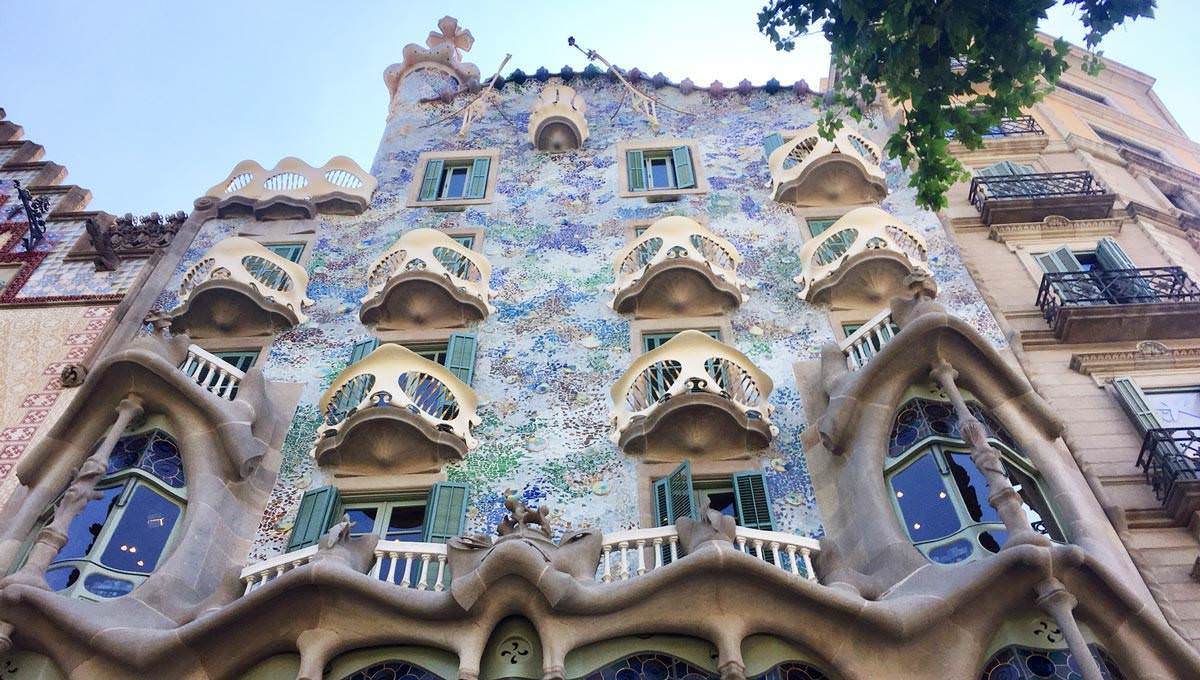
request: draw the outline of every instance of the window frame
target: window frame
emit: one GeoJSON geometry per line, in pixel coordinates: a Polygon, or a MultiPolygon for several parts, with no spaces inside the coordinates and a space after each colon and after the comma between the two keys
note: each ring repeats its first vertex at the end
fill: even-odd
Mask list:
{"type": "Polygon", "coordinates": [[[468,206],[489,204],[494,202],[498,177],[500,173],[500,150],[496,148],[470,150],[425,152],[420,154],[414,167],[406,199],[406,207],[425,207],[449,211],[461,210],[468,206]],[[438,198],[431,200],[421,200],[420,195],[427,166],[430,161],[442,161],[453,166],[465,165],[468,169],[464,187],[464,193],[470,181],[470,165],[475,159],[489,159],[488,175],[483,197],[479,198],[440,198],[447,178],[444,174],[439,180],[438,198]]]}
{"type": "MultiPolygon", "coordinates": [[[[672,200],[683,196],[707,193],[709,188],[698,141],[694,139],[658,138],[654,139],[624,140],[616,143],[617,165],[618,198],[645,198],[653,201],[672,200]],[[673,149],[686,146],[690,157],[695,186],[687,188],[651,188],[647,182],[647,189],[642,191],[632,191],[629,186],[627,153],[631,151],[641,151],[645,154],[665,155],[669,157],[673,149]]],[[[674,173],[674,162],[668,164],[674,173]]]]}
{"type": "Polygon", "coordinates": [[[687,330],[698,330],[703,331],[716,330],[719,337],[715,338],[724,344],[732,345],[733,336],[731,323],[728,314],[719,316],[667,318],[659,319],[639,319],[630,321],[630,348],[632,356],[636,357],[646,353],[645,346],[645,337],[670,333],[675,334],[687,330]]]}
{"type": "Polygon", "coordinates": [[[374,525],[370,532],[355,533],[351,536],[376,535],[381,540],[387,540],[387,523],[391,510],[397,507],[412,507],[420,505],[424,510],[421,528],[422,538],[426,531],[430,490],[413,489],[386,494],[367,494],[342,496],[335,517],[341,517],[349,510],[371,508],[375,508],[379,511],[374,520],[374,525]]]}

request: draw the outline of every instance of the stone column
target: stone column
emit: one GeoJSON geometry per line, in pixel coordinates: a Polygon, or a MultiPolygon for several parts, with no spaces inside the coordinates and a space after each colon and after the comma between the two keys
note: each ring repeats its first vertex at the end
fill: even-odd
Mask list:
{"type": "Polygon", "coordinates": [[[1038,596],[1036,603],[1041,609],[1051,615],[1064,635],[1069,648],[1081,671],[1085,680],[1103,680],[1100,668],[1092,654],[1074,617],[1073,610],[1077,603],[1076,599],[1059,580],[1050,577],[1039,583],[1036,589],[1038,596]]]}
{"type": "Polygon", "coordinates": [[[99,497],[95,489],[97,483],[106,473],[110,456],[117,442],[131,422],[143,412],[141,400],[135,396],[131,395],[118,403],[116,420],[110,427],[98,448],[79,468],[55,510],[51,522],[40,531],[25,563],[17,572],[0,582],[0,586],[13,582],[20,582],[42,588],[48,588],[44,574],[51,561],[67,541],[67,531],[71,523],[89,501],[99,497]]]}
{"type": "Polygon", "coordinates": [[[948,396],[954,407],[964,440],[971,446],[971,460],[984,473],[988,486],[988,502],[999,514],[1008,533],[1007,545],[1029,544],[1049,546],[1049,539],[1033,530],[1024,512],[1022,500],[1005,473],[999,452],[987,441],[987,432],[982,423],[973,416],[955,382],[958,372],[946,361],[940,360],[932,368],[930,374],[948,396]]]}

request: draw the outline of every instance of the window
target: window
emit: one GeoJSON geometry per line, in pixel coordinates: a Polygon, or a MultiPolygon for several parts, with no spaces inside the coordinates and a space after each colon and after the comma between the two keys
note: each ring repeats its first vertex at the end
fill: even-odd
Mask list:
{"type": "MultiPolygon", "coordinates": [[[[983,473],[972,461],[952,406],[944,401],[915,396],[898,409],[889,441],[888,459],[885,463],[885,478],[897,515],[914,545],[933,562],[949,564],[972,560],[998,551],[1008,537],[998,513],[988,502],[988,487],[983,473]]],[[[1039,478],[1031,463],[1018,452],[1006,430],[992,419],[976,404],[972,402],[967,405],[988,431],[991,442],[1000,452],[1005,471],[1022,500],[1031,528],[1057,541],[1064,540],[1041,490],[1039,478]]]]}
{"type": "Polygon", "coordinates": [[[760,472],[741,472],[728,477],[693,480],[690,462],[684,462],[668,475],[654,482],[652,487],[655,517],[658,526],[672,525],[680,518],[686,516],[698,519],[700,510],[709,508],[734,518],[739,526],[764,530],[774,530],[774,521],[764,475],[760,472]]]}
{"type": "Polygon", "coordinates": [[[1035,260],[1044,272],[1056,275],[1051,278],[1051,283],[1062,301],[1077,304],[1122,304],[1154,302],[1159,299],[1150,282],[1139,275],[1136,266],[1115,240],[1106,236],[1098,241],[1094,251],[1074,250],[1064,245],[1049,252],[1035,255],[1035,260]]]}
{"type": "MultiPolygon", "coordinates": [[[[1008,680],[1029,680],[1082,678],[1080,666],[1069,649],[1042,649],[1016,645],[1011,645],[998,650],[985,664],[981,680],[1001,679],[1008,680]]],[[[1121,674],[1116,664],[1104,650],[1095,644],[1089,644],[1088,648],[1100,668],[1102,680],[1123,680],[1125,676],[1121,674]]]]}
{"type": "MultiPolygon", "coordinates": [[[[458,483],[438,482],[426,492],[397,493],[392,495],[342,499],[336,486],[326,486],[307,491],[301,498],[287,548],[289,552],[317,544],[322,536],[344,516],[349,515],[351,536],[376,534],[381,541],[443,543],[463,533],[469,495],[467,485],[458,483]]],[[[419,580],[420,564],[406,565],[407,560],[397,560],[394,568],[389,557],[379,561],[375,572],[379,578],[399,583],[406,573],[411,583],[419,580]]],[[[447,584],[450,576],[444,570],[441,575],[447,584]]]]}
{"type": "Polygon", "coordinates": [[[676,140],[648,140],[644,142],[619,143],[617,147],[618,159],[618,169],[621,185],[619,195],[626,197],[646,196],[652,200],[662,200],[679,194],[696,193],[707,190],[699,164],[700,157],[695,144],[676,140]]]}
{"type": "Polygon", "coordinates": [[[1200,428],[1200,386],[1193,386],[1147,389],[1143,390],[1132,377],[1117,377],[1112,382],[1117,396],[1122,406],[1138,428],[1139,434],[1144,435],[1147,430],[1165,428],[1200,428]]]}
{"type": "Polygon", "coordinates": [[[263,244],[267,249],[272,252],[294,263],[299,263],[302,254],[305,248],[306,243],[291,243],[263,244]]]}
{"type": "Polygon", "coordinates": [[[454,201],[483,199],[488,188],[491,159],[486,157],[458,159],[431,159],[425,165],[419,196],[420,202],[433,201],[454,201]]]}
{"type": "Polygon", "coordinates": [[[1063,90],[1088,99],[1101,104],[1108,105],[1109,101],[1104,95],[1091,91],[1079,86],[1066,82],[1060,80],[1055,87],[1063,90]]]}
{"type": "MultiPolygon", "coordinates": [[[[183,466],[176,441],[165,431],[154,429],[144,432],[123,435],[117,442],[110,456],[107,471],[95,487],[99,497],[89,501],[69,525],[66,542],[51,562],[44,576],[52,589],[81,599],[113,598],[128,594],[154,570],[176,538],[176,530],[185,505],[186,489],[183,466]]],[[[53,506],[48,510],[41,527],[50,522],[53,512],[53,506]]]]}
{"type": "Polygon", "coordinates": [[[1161,159],[1163,155],[1161,151],[1099,128],[1092,126],[1092,130],[1101,140],[1118,147],[1127,148],[1148,156],[1161,159]]]}

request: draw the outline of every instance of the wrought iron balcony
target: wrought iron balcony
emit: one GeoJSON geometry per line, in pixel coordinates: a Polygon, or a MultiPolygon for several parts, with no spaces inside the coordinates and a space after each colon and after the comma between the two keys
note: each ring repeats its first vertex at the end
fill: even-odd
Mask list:
{"type": "MultiPolygon", "coordinates": [[[[998,124],[990,128],[981,135],[986,139],[1025,135],[1032,135],[1045,136],[1045,131],[1030,114],[1011,118],[1002,118],[998,124]]],[[[949,130],[946,135],[948,139],[955,139],[957,135],[954,130],[949,130]]]]}
{"type": "Polygon", "coordinates": [[[1057,337],[1067,343],[1079,340],[1098,342],[1132,339],[1194,337],[1196,324],[1200,322],[1200,288],[1179,266],[1116,270],[1096,270],[1081,272],[1047,273],[1043,275],[1036,302],[1057,337]]]}
{"type": "Polygon", "coordinates": [[[883,210],[873,207],[862,207],[845,214],[821,234],[806,242],[800,253],[802,271],[794,280],[801,288],[801,297],[810,302],[827,302],[834,298],[852,296],[876,304],[888,299],[899,290],[905,277],[915,273],[926,273],[927,245],[922,235],[883,210]]]}
{"type": "Polygon", "coordinates": [[[1110,193],[1087,171],[978,176],[972,179],[969,191],[969,201],[980,213],[985,224],[1024,222],[1037,222],[1052,214],[1074,220],[1108,218],[1116,195],[1110,193]]]}
{"type": "Polygon", "coordinates": [[[803,130],[770,153],[768,161],[772,182],[773,200],[803,206],[841,205],[877,202],[887,196],[886,177],[880,166],[883,156],[877,146],[848,127],[842,127],[831,141],[821,137],[815,124],[803,130]]]}
{"type": "Polygon", "coordinates": [[[444,366],[424,358],[398,344],[383,344],[363,359],[347,367],[319,400],[324,423],[314,454],[319,465],[333,467],[338,475],[355,475],[436,471],[447,460],[458,460],[477,444],[470,430],[481,421],[476,414],[477,398],[473,390],[444,366]]]}
{"type": "Polygon", "coordinates": [[[231,237],[220,242],[207,252],[204,257],[186,272],[181,285],[179,306],[168,313],[174,332],[187,332],[194,337],[221,335],[251,336],[269,334],[277,330],[290,328],[307,320],[303,308],[313,303],[305,294],[309,276],[301,266],[269,250],[256,241],[241,237],[231,237]]]}
{"type": "Polygon", "coordinates": [[[643,453],[648,461],[672,461],[700,455],[716,458],[739,458],[768,445],[775,433],[769,419],[774,409],[768,402],[773,382],[742,353],[696,330],[687,330],[680,333],[657,348],[638,357],[611,390],[614,430],[611,438],[627,453],[643,453]]]}
{"type": "Polygon", "coordinates": [[[370,269],[367,294],[363,297],[360,318],[365,324],[378,324],[387,328],[460,327],[485,318],[493,309],[489,302],[493,294],[489,287],[491,268],[487,258],[434,229],[422,228],[405,233],[370,269]]]}
{"type": "Polygon", "coordinates": [[[1136,464],[1143,470],[1147,482],[1151,484],[1158,500],[1166,502],[1177,482],[1200,480],[1200,428],[1156,428],[1146,431],[1136,464]]]}
{"type": "Polygon", "coordinates": [[[640,318],[659,318],[673,316],[705,316],[727,312],[739,306],[747,298],[742,292],[745,283],[735,271],[742,259],[734,246],[691,219],[679,216],[671,216],[657,221],[619,253],[614,263],[615,276],[613,308],[620,313],[631,313],[640,318]]]}

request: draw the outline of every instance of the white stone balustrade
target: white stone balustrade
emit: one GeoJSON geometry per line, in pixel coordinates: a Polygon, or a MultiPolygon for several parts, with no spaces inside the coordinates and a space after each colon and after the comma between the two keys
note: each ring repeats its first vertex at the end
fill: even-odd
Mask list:
{"type": "Polygon", "coordinates": [[[740,304],[748,299],[744,292],[747,284],[736,272],[743,259],[734,246],[694,220],[681,216],[670,216],[658,220],[618,253],[614,261],[615,282],[611,289],[616,295],[613,306],[618,306],[622,292],[639,283],[650,270],[659,268],[665,263],[682,264],[691,262],[720,282],[724,282],[740,304]]]}
{"type": "MultiPolygon", "coordinates": [[[[674,526],[613,532],[604,535],[597,579],[605,583],[627,581],[685,558],[674,526]]],[[[369,575],[401,587],[424,591],[443,592],[449,587],[450,577],[447,567],[447,548],[446,544],[380,540],[374,552],[375,559],[369,575]]],[[[735,547],[742,552],[800,578],[817,582],[811,559],[819,552],[819,543],[815,539],[782,532],[757,530],[738,526],[735,533],[735,547]]],[[[240,580],[244,584],[243,595],[248,594],[289,571],[309,563],[318,552],[317,546],[310,546],[248,566],[241,571],[240,580]]]]}
{"type": "Polygon", "coordinates": [[[340,194],[353,197],[365,208],[377,186],[377,180],[350,158],[343,156],[334,156],[322,167],[316,168],[295,157],[286,157],[269,171],[254,160],[244,160],[237,164],[226,179],[209,189],[205,196],[221,200],[236,198],[264,202],[281,197],[296,200],[312,200],[319,203],[331,195],[340,194]]]}
{"type": "MultiPolygon", "coordinates": [[[[370,572],[371,576],[407,588],[442,592],[448,586],[449,578],[446,563],[446,545],[442,543],[409,542],[380,540],[374,551],[375,559],[370,572]]],[[[318,546],[311,546],[277,556],[245,568],[240,572],[240,579],[244,586],[243,595],[248,594],[287,572],[311,562],[318,553],[318,546]]]]}
{"type": "Polygon", "coordinates": [[[814,124],[784,139],[784,143],[773,150],[768,157],[774,200],[802,205],[811,205],[856,203],[882,199],[886,194],[886,176],[880,166],[882,155],[879,147],[844,124],[831,141],[819,135],[818,126],[814,124]],[[816,171],[823,166],[828,170],[834,165],[847,161],[854,165],[856,177],[852,178],[836,170],[834,175],[824,175],[816,171]]]}
{"type": "Polygon", "coordinates": [[[188,348],[188,354],[180,368],[187,376],[210,392],[223,399],[232,400],[236,394],[237,388],[244,376],[244,372],[192,343],[188,348]]]}
{"type": "Polygon", "coordinates": [[[478,402],[475,391],[444,366],[424,358],[399,344],[382,344],[365,358],[351,365],[340,374],[321,398],[320,406],[325,422],[325,437],[333,436],[343,428],[351,411],[375,407],[387,407],[404,409],[418,417],[436,431],[447,431],[464,441],[468,449],[473,449],[477,443],[469,430],[481,421],[476,413],[478,402]]]}
{"type": "Polygon", "coordinates": [[[901,264],[908,274],[927,273],[928,248],[922,235],[882,209],[874,207],[861,207],[846,213],[819,235],[806,242],[800,252],[802,272],[793,279],[801,288],[800,297],[810,302],[817,301],[818,295],[835,285],[852,269],[860,263],[872,260],[888,260],[901,264]]]}
{"type": "Polygon", "coordinates": [[[890,341],[894,338],[897,331],[896,327],[892,320],[890,309],[885,309],[845,338],[839,345],[846,357],[848,367],[851,372],[861,368],[890,341]]]}
{"type": "Polygon", "coordinates": [[[313,303],[305,294],[308,289],[308,273],[300,265],[272,252],[257,241],[234,235],[215,245],[195,264],[187,271],[179,288],[180,306],[184,306],[194,291],[207,282],[217,280],[242,284],[252,294],[267,302],[282,305],[295,317],[295,323],[302,323],[308,319],[302,310],[313,303]]]}
{"type": "Polygon", "coordinates": [[[657,348],[638,357],[611,390],[614,428],[612,439],[617,441],[636,416],[648,416],[668,399],[687,393],[703,392],[723,397],[734,408],[753,420],[758,419],[769,426],[773,407],[767,402],[773,387],[772,380],[739,351],[696,330],[687,330],[678,334],[657,348]]]}
{"type": "Polygon", "coordinates": [[[485,256],[461,244],[442,232],[427,227],[406,232],[370,267],[368,275],[368,289],[361,301],[364,305],[378,305],[390,282],[407,272],[420,271],[445,279],[447,285],[472,297],[489,313],[495,311],[490,301],[496,294],[490,289],[491,265],[485,256]]]}
{"type": "Polygon", "coordinates": [[[582,97],[572,88],[564,84],[547,84],[536,99],[528,125],[528,138],[531,145],[541,151],[558,152],[580,148],[589,136],[586,114],[587,107],[582,97]]]}

